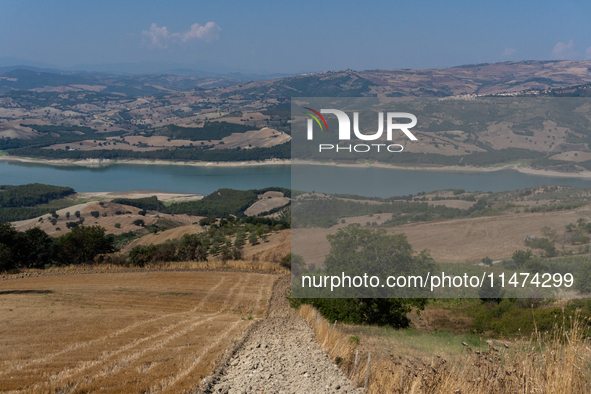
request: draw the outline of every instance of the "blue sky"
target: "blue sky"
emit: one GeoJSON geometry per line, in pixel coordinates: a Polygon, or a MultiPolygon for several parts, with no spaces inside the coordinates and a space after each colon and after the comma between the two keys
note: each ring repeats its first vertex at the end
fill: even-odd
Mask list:
{"type": "Polygon", "coordinates": [[[366,4],[358,1],[135,1],[88,1],[76,0],[30,1],[0,1],[0,59],[12,58],[62,67],[123,63],[137,63],[182,66],[220,72],[291,73],[343,69],[439,68],[464,64],[512,60],[591,59],[591,1],[493,1],[377,1],[366,4]]]}

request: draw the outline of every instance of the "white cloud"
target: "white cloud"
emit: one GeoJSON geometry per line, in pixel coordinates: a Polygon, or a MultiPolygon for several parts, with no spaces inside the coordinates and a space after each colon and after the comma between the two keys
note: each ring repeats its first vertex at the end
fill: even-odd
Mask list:
{"type": "Polygon", "coordinates": [[[142,31],[142,35],[148,42],[150,46],[163,49],[168,47],[169,43],[180,42],[185,43],[189,41],[198,39],[210,42],[219,39],[220,27],[214,22],[211,21],[202,26],[197,23],[193,24],[189,30],[185,32],[181,32],[171,33],[166,26],[159,27],[156,23],[152,23],[149,30],[142,31]]]}
{"type": "Polygon", "coordinates": [[[142,35],[147,38],[152,46],[160,48],[165,48],[168,46],[167,43],[170,39],[171,35],[167,28],[163,26],[164,27],[158,27],[156,23],[152,23],[148,31],[143,31],[142,35]]]}
{"type": "Polygon", "coordinates": [[[577,52],[574,51],[574,44],[571,39],[568,43],[558,42],[554,47],[552,51],[551,56],[555,59],[572,59],[577,57],[577,52]]]}
{"type": "Polygon", "coordinates": [[[512,55],[516,53],[516,50],[512,48],[506,47],[508,48],[505,48],[502,54],[503,57],[507,57],[507,58],[512,56],[512,55]]]}
{"type": "Polygon", "coordinates": [[[591,46],[589,47],[588,47],[585,53],[586,60],[587,59],[591,59],[591,46]]]}
{"type": "Polygon", "coordinates": [[[203,39],[207,41],[213,41],[219,39],[219,35],[220,27],[216,23],[209,21],[203,27],[196,23],[192,25],[189,31],[181,33],[175,33],[175,37],[176,36],[180,37],[181,41],[185,42],[192,39],[203,39]]]}

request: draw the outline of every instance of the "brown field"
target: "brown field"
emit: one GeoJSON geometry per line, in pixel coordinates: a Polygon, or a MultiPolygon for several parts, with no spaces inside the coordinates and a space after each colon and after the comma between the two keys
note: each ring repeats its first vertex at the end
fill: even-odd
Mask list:
{"type": "MultiPolygon", "coordinates": [[[[586,206],[575,210],[540,213],[512,213],[496,216],[410,224],[393,227],[384,227],[389,234],[404,233],[416,252],[427,248],[437,262],[478,262],[487,256],[495,260],[510,258],[514,251],[525,248],[524,240],[527,235],[543,236],[541,229],[547,226],[561,234],[567,224],[576,222],[581,217],[587,221],[591,220],[591,208],[586,206]]],[[[377,217],[362,216],[347,219],[345,224],[340,223],[328,229],[318,228],[297,229],[294,233],[294,244],[299,245],[297,254],[302,254],[307,263],[321,266],[330,247],[325,235],[334,233],[340,228],[352,223],[359,223],[363,225],[368,221],[373,222],[377,217]]],[[[389,214],[382,214],[378,224],[385,219],[389,218],[389,214]]],[[[567,242],[566,249],[573,247],[567,242]]],[[[557,244],[557,248],[561,249],[563,245],[557,244]]]]}
{"type": "Polygon", "coordinates": [[[85,392],[126,393],[185,392],[199,386],[201,378],[209,374],[227,347],[255,320],[263,318],[276,275],[239,272],[171,272],[145,272],[60,275],[35,277],[0,281],[0,387],[3,391],[35,393],[80,393],[85,392]]]}
{"type": "Polygon", "coordinates": [[[440,200],[436,201],[429,201],[429,205],[435,206],[442,205],[451,208],[467,209],[471,207],[471,206],[475,204],[475,202],[459,200],[440,200]]]}
{"type": "Polygon", "coordinates": [[[117,150],[119,149],[136,151],[140,152],[155,151],[153,150],[163,149],[162,147],[152,146],[146,147],[142,147],[134,146],[131,144],[116,143],[110,142],[107,144],[105,140],[96,140],[96,142],[93,140],[85,140],[80,142],[72,143],[55,144],[42,148],[44,149],[61,150],[65,150],[67,146],[68,148],[82,151],[99,150],[117,150]],[[99,147],[99,143],[101,144],[99,147]]]}
{"type": "Polygon", "coordinates": [[[256,216],[264,212],[286,205],[290,200],[289,198],[285,197],[271,197],[269,198],[262,199],[251,205],[246,211],[245,209],[245,214],[249,216],[256,216]]]}
{"type": "Polygon", "coordinates": [[[150,197],[155,196],[162,202],[170,201],[173,202],[188,201],[202,199],[204,195],[191,193],[175,193],[159,191],[141,190],[136,191],[94,192],[81,193],[77,193],[76,197],[81,199],[109,201],[116,198],[129,198],[133,199],[150,197]]]}
{"type": "MultiPolygon", "coordinates": [[[[104,201],[101,206],[98,202],[89,202],[62,209],[57,211],[58,217],[56,225],[52,225],[50,221],[51,215],[42,215],[43,221],[39,223],[39,218],[35,218],[16,222],[12,222],[18,231],[24,231],[30,228],[39,227],[51,236],[56,237],[66,234],[70,231],[66,226],[66,222],[75,222],[79,219],[74,216],[75,211],[80,211],[80,215],[84,220],[84,225],[88,226],[93,225],[97,225],[105,228],[107,234],[113,234],[117,235],[130,231],[136,231],[140,230],[148,232],[132,223],[139,219],[143,220],[146,225],[158,224],[159,222],[166,221],[165,227],[178,226],[188,226],[195,222],[199,221],[201,217],[182,214],[177,215],[154,212],[149,213],[144,216],[138,214],[140,208],[104,201]],[[99,217],[95,218],[90,213],[94,211],[99,211],[99,217]],[[66,212],[70,212],[70,219],[66,218],[66,212]],[[117,210],[123,214],[116,214],[117,210]],[[114,227],[117,223],[121,227],[114,227]]],[[[195,199],[189,195],[185,199],[195,199]]],[[[183,199],[183,197],[179,197],[179,201],[183,199]]],[[[133,196],[129,198],[137,198],[133,196]]]]}
{"type": "Polygon", "coordinates": [[[550,159],[577,162],[583,162],[591,159],[591,152],[575,151],[568,151],[555,155],[551,156],[550,159]]]}
{"type": "Polygon", "coordinates": [[[234,149],[238,147],[246,149],[250,147],[270,147],[284,143],[292,139],[289,135],[267,127],[258,130],[251,130],[244,133],[234,133],[231,135],[222,139],[223,144],[219,144],[219,141],[211,141],[216,144],[213,149],[234,149]]]}
{"type": "Polygon", "coordinates": [[[183,235],[188,234],[194,234],[199,233],[204,231],[201,226],[195,225],[190,224],[163,231],[156,234],[148,234],[129,243],[125,248],[126,251],[130,251],[132,249],[137,246],[146,246],[152,244],[160,244],[169,241],[182,238],[183,235]]]}
{"type": "Polygon", "coordinates": [[[291,252],[291,230],[289,229],[270,233],[266,242],[262,241],[255,245],[247,244],[243,250],[243,257],[245,260],[266,261],[271,261],[276,262],[282,259],[286,255],[291,252]]]}
{"type": "Polygon", "coordinates": [[[174,140],[164,136],[153,136],[149,137],[139,136],[126,136],[124,139],[131,144],[135,144],[142,143],[146,144],[150,146],[159,147],[165,147],[188,146],[191,144],[198,144],[199,142],[192,141],[188,140],[174,140]]]}
{"type": "MultiPolygon", "coordinates": [[[[287,254],[291,252],[291,230],[286,230],[270,232],[266,241],[260,240],[255,246],[248,243],[243,247],[242,256],[244,260],[265,262],[263,261],[274,262],[278,262],[287,254]]],[[[187,225],[164,231],[157,234],[148,234],[131,242],[123,248],[123,252],[128,252],[136,246],[140,245],[145,246],[152,244],[160,244],[170,240],[179,239],[185,234],[192,234],[204,231],[200,226],[192,225],[187,225]]],[[[234,242],[235,238],[231,240],[234,242]]]]}

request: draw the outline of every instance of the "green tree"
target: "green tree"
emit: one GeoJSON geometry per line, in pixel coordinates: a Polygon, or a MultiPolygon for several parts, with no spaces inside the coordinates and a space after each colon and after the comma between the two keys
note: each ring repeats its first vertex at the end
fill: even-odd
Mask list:
{"type": "Polygon", "coordinates": [[[208,253],[209,247],[209,242],[204,237],[199,234],[185,234],[181,239],[177,249],[177,255],[179,260],[190,261],[206,261],[208,253]]]}
{"type": "Polygon", "coordinates": [[[58,263],[63,265],[68,264],[75,264],[92,263],[96,255],[115,252],[114,243],[114,236],[105,236],[105,229],[99,226],[90,226],[88,227],[76,227],[69,233],[64,235],[59,238],[56,245],[57,249],[57,257],[58,263]]]}
{"type": "Polygon", "coordinates": [[[360,224],[352,224],[340,229],[334,234],[327,235],[327,239],[331,245],[331,249],[326,258],[325,263],[327,273],[340,275],[344,270],[351,275],[361,275],[374,272],[383,275],[418,275],[432,271],[434,266],[432,260],[426,250],[415,255],[413,250],[405,235],[401,233],[392,235],[388,235],[384,229],[373,230],[361,228],[360,224]]]}
{"type": "Polygon", "coordinates": [[[20,265],[30,268],[43,268],[52,262],[54,255],[54,240],[44,231],[37,227],[34,227],[22,233],[19,233],[19,245],[21,252],[19,258],[23,264],[20,265]]]}
{"type": "MultiPolygon", "coordinates": [[[[337,233],[326,236],[332,247],[325,260],[326,274],[338,276],[344,274],[350,276],[376,275],[381,277],[407,275],[420,275],[424,276],[435,268],[431,258],[426,251],[415,253],[404,234],[388,235],[384,229],[375,230],[362,228],[359,224],[350,224],[349,226],[339,229],[337,233]]],[[[410,322],[407,315],[413,307],[423,309],[427,302],[427,298],[381,298],[386,294],[377,289],[364,288],[362,292],[354,288],[341,288],[331,295],[359,295],[354,298],[304,298],[299,301],[309,303],[317,307],[328,320],[337,320],[348,323],[387,325],[398,328],[408,326],[410,322]],[[374,297],[367,296],[374,293],[374,297]]],[[[404,297],[410,294],[423,295],[419,292],[411,293],[409,289],[405,289],[404,297]]],[[[309,297],[314,297],[312,290],[309,297]]]]}
{"type": "Polygon", "coordinates": [[[580,293],[585,294],[591,294],[591,261],[587,261],[579,266],[577,271],[574,276],[575,280],[575,287],[580,293]]]}
{"type": "Polygon", "coordinates": [[[144,227],[145,223],[144,220],[140,219],[138,219],[134,221],[133,224],[137,226],[144,227]]]}
{"type": "Polygon", "coordinates": [[[246,236],[244,232],[238,232],[234,243],[235,247],[240,248],[244,246],[245,242],[245,238],[246,236]]]}
{"type": "Polygon", "coordinates": [[[2,243],[0,243],[0,273],[14,268],[12,264],[12,251],[10,247],[2,243]]]}
{"type": "Polygon", "coordinates": [[[512,258],[518,266],[523,266],[524,263],[528,260],[532,258],[532,251],[528,249],[529,250],[518,250],[513,253],[512,258]]]}
{"type": "Polygon", "coordinates": [[[219,254],[220,250],[219,243],[218,244],[217,240],[214,240],[211,245],[211,247],[209,250],[209,254],[212,256],[216,256],[219,254]]]}
{"type": "Polygon", "coordinates": [[[256,233],[257,232],[251,232],[248,239],[250,244],[253,245],[258,243],[258,237],[256,233]]]}

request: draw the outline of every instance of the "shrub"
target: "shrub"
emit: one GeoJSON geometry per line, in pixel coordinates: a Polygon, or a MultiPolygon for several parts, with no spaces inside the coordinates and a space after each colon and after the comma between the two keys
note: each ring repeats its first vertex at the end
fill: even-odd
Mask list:
{"type": "Polygon", "coordinates": [[[165,242],[167,243],[156,245],[151,244],[147,246],[137,246],[132,249],[129,254],[129,261],[132,266],[142,267],[153,264],[165,262],[177,261],[176,245],[171,242],[165,242]]]}
{"type": "Polygon", "coordinates": [[[579,291],[584,294],[591,294],[591,260],[582,264],[577,271],[575,275],[575,288],[579,291]]]}
{"type": "Polygon", "coordinates": [[[531,259],[532,255],[532,251],[528,249],[529,250],[518,250],[513,253],[512,258],[514,262],[520,266],[522,266],[527,260],[531,259]]]}
{"type": "Polygon", "coordinates": [[[209,247],[209,240],[199,234],[185,234],[181,239],[177,251],[177,258],[182,261],[203,261],[207,260],[207,256],[209,247]]]}
{"type": "Polygon", "coordinates": [[[144,220],[140,219],[138,219],[134,221],[133,224],[140,227],[144,227],[145,223],[144,220]]]}

